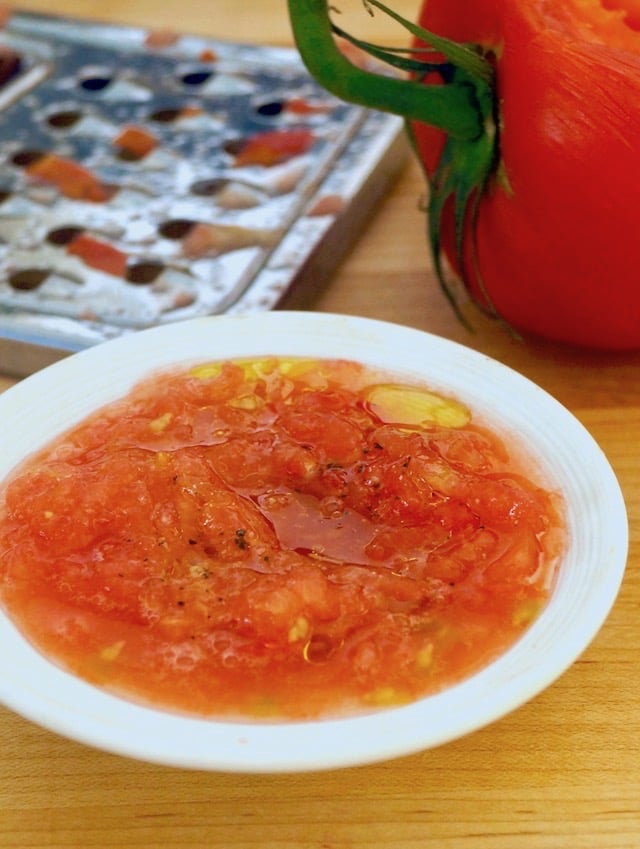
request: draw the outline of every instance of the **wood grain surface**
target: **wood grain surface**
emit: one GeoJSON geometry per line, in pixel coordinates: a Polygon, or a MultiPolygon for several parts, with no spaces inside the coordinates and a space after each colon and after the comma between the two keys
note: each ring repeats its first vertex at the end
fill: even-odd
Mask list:
{"type": "MultiPolygon", "coordinates": [[[[425,190],[419,168],[410,160],[369,220],[352,249],[328,281],[308,296],[305,308],[387,319],[456,339],[513,367],[547,389],[586,425],[607,455],[620,480],[629,511],[631,546],[626,576],[616,605],[598,636],[571,669],[541,695],[494,725],[437,749],[377,765],[308,775],[260,776],[193,772],[155,766],[96,751],[54,735],[0,707],[0,847],[15,849],[89,849],[93,847],[225,849],[587,849],[639,849],[640,838],[640,354],[602,354],[574,350],[541,342],[518,342],[497,325],[472,313],[474,332],[462,328],[440,292],[429,263],[421,201],[425,190]]],[[[112,0],[105,2],[50,0],[45,10],[256,42],[291,44],[285,0],[214,0],[159,3],[155,0],[112,0]]],[[[404,34],[379,16],[369,17],[358,0],[338,0],[344,23],[361,34],[404,44],[404,34]]],[[[394,9],[415,18],[419,0],[393,0],[394,9]]],[[[46,4],[24,1],[21,8],[43,11],[46,4]]],[[[11,439],[0,424],[0,445],[11,439]]],[[[0,390],[15,382],[0,375],[0,390]]]]}

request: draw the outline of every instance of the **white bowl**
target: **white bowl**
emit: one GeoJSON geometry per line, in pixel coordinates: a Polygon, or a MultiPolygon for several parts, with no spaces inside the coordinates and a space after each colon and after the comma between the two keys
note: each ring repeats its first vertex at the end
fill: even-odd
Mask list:
{"type": "Polygon", "coordinates": [[[551,599],[541,615],[519,641],[500,658],[464,682],[408,705],[340,720],[271,724],[208,721],[144,707],[106,693],[61,670],[32,648],[6,616],[0,614],[0,699],[11,709],[50,730],[105,750],[161,764],[220,771],[273,772],[318,770],[373,762],[423,750],[450,741],[500,718],[541,692],[573,663],[600,629],[617,595],[624,572],[628,541],[627,517],[619,486],[606,458],[583,426],[552,397],[513,370],[463,346],[416,330],[367,319],[315,313],[273,312],[252,316],[202,318],[130,335],[78,353],[36,374],[0,395],[2,434],[0,481],[19,461],[100,406],[126,393],[138,379],[159,368],[215,359],[267,355],[339,357],[398,372],[452,394],[522,438],[537,457],[547,478],[565,494],[569,543],[551,599]]]}

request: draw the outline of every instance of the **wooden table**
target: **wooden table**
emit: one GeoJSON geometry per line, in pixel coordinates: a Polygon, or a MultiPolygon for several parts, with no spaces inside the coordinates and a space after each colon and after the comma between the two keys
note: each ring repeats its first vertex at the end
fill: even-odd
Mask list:
{"type": "MultiPolygon", "coordinates": [[[[355,247],[308,306],[313,309],[388,319],[447,336],[497,358],[520,371],[552,393],[586,425],[607,454],[621,483],[629,507],[631,547],[626,579],[612,613],[592,645],[562,678],[530,703],[490,727],[438,749],[378,765],[309,775],[252,776],[200,773],[153,766],[96,751],[58,737],[0,708],[0,846],[15,849],[39,847],[143,847],[277,849],[409,849],[424,846],[452,849],[639,849],[640,833],[640,354],[603,354],[579,352],[544,343],[519,343],[490,322],[477,318],[473,335],[460,326],[442,297],[430,267],[419,203],[422,183],[418,168],[410,160],[368,223],[355,247]]],[[[284,0],[159,3],[154,0],[110,0],[109,4],[84,0],[82,15],[197,32],[213,36],[286,44],[291,41],[284,0]]],[[[403,32],[361,12],[359,0],[341,0],[345,23],[353,18],[360,32],[404,43],[403,32]]],[[[51,0],[47,4],[24,1],[24,8],[79,14],[76,0],[51,0]]],[[[394,0],[394,7],[409,17],[415,16],[419,0],[394,0]]],[[[0,375],[0,389],[14,382],[0,375]]]]}

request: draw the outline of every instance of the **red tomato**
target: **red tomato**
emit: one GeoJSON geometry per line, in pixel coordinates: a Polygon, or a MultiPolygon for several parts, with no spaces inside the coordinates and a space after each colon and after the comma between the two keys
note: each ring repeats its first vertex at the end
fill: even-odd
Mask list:
{"type": "MultiPolygon", "coordinates": [[[[498,139],[498,158],[479,202],[475,232],[468,214],[465,228],[462,264],[455,256],[453,211],[449,205],[442,222],[443,246],[454,267],[461,273],[474,299],[521,331],[581,345],[611,349],[640,348],[640,289],[636,280],[640,259],[640,241],[636,233],[637,208],[640,201],[640,64],[637,3],[632,0],[550,3],[534,0],[426,0],[419,19],[422,27],[456,41],[477,44],[495,62],[498,139]],[[471,257],[474,237],[477,262],[471,257]]],[[[445,135],[425,125],[415,125],[419,153],[432,174],[442,150],[445,135]]]]}
{"type": "Polygon", "coordinates": [[[404,116],[414,129],[417,150],[430,178],[429,235],[438,274],[446,289],[450,289],[439,260],[446,256],[478,305],[523,333],[600,349],[640,349],[640,288],[637,282],[640,252],[636,223],[640,192],[640,5],[635,0],[423,0],[419,20],[422,30],[394,12],[381,0],[367,0],[367,7],[388,14],[432,48],[431,52],[387,50],[352,37],[331,22],[331,7],[323,0],[288,0],[293,33],[306,66],[321,84],[340,98],[404,116]],[[332,38],[336,33],[411,76],[373,73],[346,59],[332,38]]]}

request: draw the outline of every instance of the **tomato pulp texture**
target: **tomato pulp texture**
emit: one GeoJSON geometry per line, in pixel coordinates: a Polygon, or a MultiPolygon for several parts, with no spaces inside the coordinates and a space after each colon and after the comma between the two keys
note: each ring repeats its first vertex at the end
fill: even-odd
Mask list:
{"type": "Polygon", "coordinates": [[[520,454],[511,454],[496,434],[474,423],[466,406],[422,388],[393,383],[352,362],[272,358],[207,364],[145,380],[126,397],[93,415],[24,464],[4,487],[0,507],[0,586],[3,605],[22,631],[44,653],[83,678],[116,693],[164,708],[213,717],[317,718],[399,704],[439,690],[473,673],[511,645],[536,617],[550,594],[564,536],[557,497],[525,477],[520,454]]]}
{"type": "MultiPolygon", "coordinates": [[[[628,0],[425,0],[418,17],[422,30],[399,18],[412,33],[413,46],[431,45],[438,53],[409,53],[405,61],[370,44],[364,47],[424,82],[422,95],[405,79],[381,97],[373,75],[368,81],[345,63],[327,70],[326,55],[335,49],[308,24],[329,17],[325,0],[288,0],[297,43],[311,71],[339,96],[407,116],[430,182],[429,227],[437,268],[445,255],[479,306],[523,333],[600,349],[640,349],[640,240],[636,236],[640,182],[640,2],[628,0]],[[434,90],[442,87],[451,97],[449,110],[436,103],[434,90]],[[461,128],[460,117],[477,117],[477,128],[461,128]],[[466,90],[467,103],[458,102],[466,90]]],[[[371,0],[370,8],[394,14],[377,0],[371,0]]],[[[445,270],[443,286],[452,294],[445,270]]]]}

